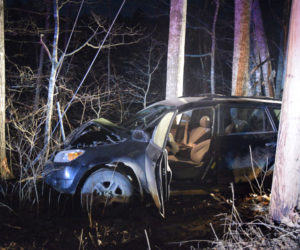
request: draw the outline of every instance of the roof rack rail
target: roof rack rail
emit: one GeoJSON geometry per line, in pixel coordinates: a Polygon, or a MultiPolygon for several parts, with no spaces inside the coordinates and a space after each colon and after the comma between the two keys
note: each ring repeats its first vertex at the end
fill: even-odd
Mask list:
{"type": "Polygon", "coordinates": [[[222,97],[226,95],[218,94],[204,93],[200,94],[191,96],[186,96],[184,95],[179,97],[179,98],[190,97],[222,97]]]}

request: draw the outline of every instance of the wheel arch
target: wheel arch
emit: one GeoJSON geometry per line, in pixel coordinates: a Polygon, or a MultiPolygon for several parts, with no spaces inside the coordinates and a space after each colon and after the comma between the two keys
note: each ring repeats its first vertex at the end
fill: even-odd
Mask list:
{"type": "Polygon", "coordinates": [[[76,194],[80,194],[80,192],[84,184],[91,174],[98,170],[103,169],[108,169],[116,171],[130,178],[128,178],[133,184],[134,189],[136,190],[140,197],[142,202],[144,196],[144,192],[140,181],[137,175],[131,167],[122,162],[111,162],[113,163],[99,164],[93,167],[87,171],[86,172],[80,180],[76,188],[76,194]]]}

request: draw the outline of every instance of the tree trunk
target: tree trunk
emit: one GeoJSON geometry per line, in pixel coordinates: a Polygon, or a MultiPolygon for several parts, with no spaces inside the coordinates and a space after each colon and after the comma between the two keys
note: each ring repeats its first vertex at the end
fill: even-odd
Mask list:
{"type": "Polygon", "coordinates": [[[284,78],[286,70],[287,46],[288,35],[288,31],[289,15],[291,6],[291,2],[292,1],[288,0],[284,2],[283,16],[282,19],[282,30],[280,40],[280,41],[277,70],[276,79],[276,91],[275,95],[278,99],[282,97],[282,92],[284,85],[284,78]]]}
{"type": "Polygon", "coordinates": [[[185,36],[186,30],[186,18],[187,0],[171,0],[170,15],[169,35],[168,48],[167,72],[166,95],[166,99],[170,99],[179,96],[183,96],[183,84],[184,62],[185,36]]]}
{"type": "Polygon", "coordinates": [[[251,1],[247,0],[235,0],[235,17],[234,40],[234,49],[232,71],[232,95],[240,96],[248,94],[249,90],[248,86],[249,84],[249,53],[250,43],[249,39],[250,19],[251,1]]]}
{"type": "MultiPolygon", "coordinates": [[[[37,75],[36,89],[35,93],[34,110],[35,111],[39,108],[40,98],[41,82],[42,84],[43,69],[45,54],[45,50],[41,44],[40,52],[39,63],[39,65],[37,75]]],[[[47,6],[46,10],[45,25],[45,32],[47,32],[49,28],[49,22],[50,14],[49,16],[50,10],[50,5],[48,1],[45,1],[46,6],[47,6]]],[[[46,44],[47,40],[47,36],[45,35],[44,35],[44,41],[46,44]]]]}
{"type": "Polygon", "coordinates": [[[283,102],[282,106],[276,156],[271,195],[270,214],[274,220],[292,226],[297,224],[297,220],[299,217],[294,210],[299,200],[300,186],[300,129],[300,97],[300,70],[300,36],[299,32],[300,22],[300,1],[293,1],[290,22],[287,60],[287,64],[285,80],[285,86],[283,96],[283,102]]]}
{"type": "Polygon", "coordinates": [[[261,11],[258,0],[254,0],[252,7],[253,10],[252,19],[254,30],[254,34],[255,52],[256,66],[264,62],[261,66],[261,70],[259,71],[262,75],[259,80],[262,79],[262,85],[265,91],[265,96],[274,97],[273,77],[272,74],[272,66],[270,60],[269,61],[270,56],[267,42],[264,30],[263,22],[262,18],[261,11]]]}
{"type": "Polygon", "coordinates": [[[216,41],[215,30],[218,13],[219,9],[220,1],[218,0],[216,0],[216,7],[213,21],[212,36],[211,34],[212,39],[211,52],[211,94],[215,94],[215,57],[216,41]]]}
{"type": "Polygon", "coordinates": [[[4,5],[3,0],[0,0],[0,66],[0,120],[0,177],[4,179],[8,179],[13,178],[13,175],[11,171],[8,166],[6,155],[6,148],[5,127],[5,122],[6,118],[5,111],[6,113],[5,100],[5,49],[4,26],[4,5]]]}
{"type": "Polygon", "coordinates": [[[279,49],[278,62],[277,66],[276,81],[275,96],[277,99],[281,98],[282,93],[281,93],[283,88],[284,72],[285,65],[284,60],[284,52],[285,50],[283,46],[283,32],[281,32],[280,44],[279,49]]]}
{"type": "Polygon", "coordinates": [[[53,2],[54,20],[55,24],[54,30],[53,49],[51,59],[51,70],[49,82],[48,93],[46,116],[45,130],[45,134],[44,143],[47,148],[50,140],[51,132],[51,122],[53,111],[53,103],[55,84],[56,77],[58,66],[58,59],[57,61],[58,55],[57,56],[58,49],[59,27],[59,15],[58,4],[58,0],[54,0],[53,2]]]}

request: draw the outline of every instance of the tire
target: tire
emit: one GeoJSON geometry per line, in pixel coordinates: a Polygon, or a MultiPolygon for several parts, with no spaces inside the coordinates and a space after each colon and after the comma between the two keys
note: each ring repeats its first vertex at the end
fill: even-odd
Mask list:
{"type": "Polygon", "coordinates": [[[104,206],[111,205],[114,203],[128,203],[133,195],[133,186],[130,180],[126,176],[119,172],[109,169],[104,169],[104,168],[96,171],[91,174],[86,180],[81,190],[81,202],[82,206],[88,210],[102,203],[104,206]]]}

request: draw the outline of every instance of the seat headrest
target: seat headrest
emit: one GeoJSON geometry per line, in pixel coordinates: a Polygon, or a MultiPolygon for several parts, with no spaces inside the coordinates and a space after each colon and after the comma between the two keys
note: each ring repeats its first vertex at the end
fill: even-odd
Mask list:
{"type": "Polygon", "coordinates": [[[202,116],[200,120],[200,125],[201,127],[210,128],[211,126],[211,122],[209,117],[207,116],[202,116]]]}

